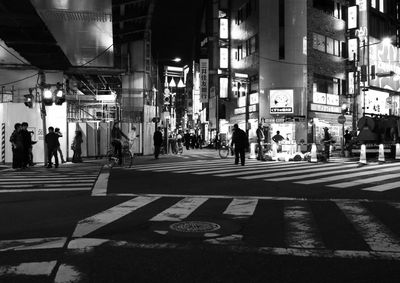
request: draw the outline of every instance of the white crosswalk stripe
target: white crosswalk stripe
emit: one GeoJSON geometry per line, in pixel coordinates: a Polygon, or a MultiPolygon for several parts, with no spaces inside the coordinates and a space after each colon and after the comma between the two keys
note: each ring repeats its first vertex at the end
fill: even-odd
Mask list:
{"type": "Polygon", "coordinates": [[[287,229],[286,242],[289,247],[306,248],[313,248],[311,249],[320,248],[318,249],[324,248],[324,245],[320,239],[316,235],[315,226],[312,215],[310,211],[307,207],[304,202],[286,206],[284,212],[284,216],[287,229]]]}
{"type": "Polygon", "coordinates": [[[357,202],[354,201],[350,202],[335,202],[338,206],[345,214],[350,221],[354,224],[356,228],[361,234],[366,242],[372,250],[377,251],[391,251],[400,252],[400,244],[396,238],[392,234],[388,229],[379,222],[377,220],[373,215],[369,214],[367,210],[363,207],[357,202]]]}
{"type": "Polygon", "coordinates": [[[157,215],[150,220],[153,221],[178,221],[184,219],[189,216],[189,215],[206,201],[207,201],[207,198],[203,198],[199,197],[200,198],[186,198],[180,201],[168,209],[157,215]]]}
{"type": "Polygon", "coordinates": [[[42,167],[34,167],[20,171],[14,171],[10,170],[1,172],[0,177],[0,193],[12,193],[58,191],[90,191],[92,188],[98,177],[102,164],[98,163],[83,163],[81,164],[66,164],[56,168],[50,169],[42,167]]]}
{"type": "MultiPolygon", "coordinates": [[[[103,227],[121,219],[131,213],[139,213],[141,208],[147,216],[141,221],[160,222],[178,222],[186,220],[197,210],[214,198],[196,196],[181,197],[178,201],[163,208],[161,212],[154,205],[151,211],[143,208],[152,204],[156,201],[172,197],[160,195],[158,196],[139,196],[82,220],[78,224],[73,234],[75,238],[91,236],[90,234],[103,227]]],[[[398,260],[400,260],[400,235],[395,235],[390,228],[381,223],[372,211],[368,210],[363,203],[355,200],[332,200],[339,209],[332,217],[338,217],[342,222],[344,214],[348,222],[354,230],[359,234],[355,239],[364,245],[360,250],[367,248],[374,252],[398,253],[398,260]]],[[[328,251],[330,249],[321,237],[321,228],[314,219],[318,217],[310,208],[310,203],[321,200],[311,200],[293,199],[282,201],[283,210],[278,212],[281,213],[285,229],[282,230],[285,248],[301,249],[306,253],[311,250],[328,251]]],[[[232,197],[230,202],[226,202],[224,210],[218,210],[223,216],[233,219],[246,219],[242,225],[246,226],[249,219],[257,214],[257,207],[261,205],[263,200],[255,198],[236,198],[232,197]]],[[[400,204],[392,203],[387,205],[400,211],[400,204]]],[[[260,228],[259,237],[269,229],[260,228]]],[[[201,219],[205,218],[204,211],[201,215],[201,219]]],[[[207,212],[214,215],[208,208],[207,212]]],[[[247,233],[245,229],[240,233],[247,233]]],[[[196,216],[192,219],[196,221],[196,216]]],[[[268,225],[267,221],[264,225],[268,225]]]]}
{"type": "Polygon", "coordinates": [[[233,164],[233,159],[214,159],[212,160],[191,160],[180,162],[174,162],[140,165],[136,166],[131,170],[157,172],[165,172],[179,174],[191,174],[203,176],[228,177],[232,177],[244,180],[255,180],[265,182],[292,182],[296,184],[307,185],[313,185],[315,184],[324,185],[328,188],[340,189],[353,188],[364,191],[383,192],[395,189],[400,189],[400,167],[397,163],[371,164],[360,167],[356,162],[350,163],[342,163],[338,162],[326,163],[290,162],[262,162],[251,159],[246,161],[246,166],[240,166],[233,164]]]}
{"type": "Polygon", "coordinates": [[[231,216],[235,218],[243,218],[250,217],[254,212],[256,208],[258,201],[257,199],[240,199],[234,198],[229,205],[223,213],[223,214],[231,216]]]}

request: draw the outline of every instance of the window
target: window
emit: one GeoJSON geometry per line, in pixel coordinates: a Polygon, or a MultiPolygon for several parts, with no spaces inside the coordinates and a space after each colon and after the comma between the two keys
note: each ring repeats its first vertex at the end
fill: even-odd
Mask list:
{"type": "Polygon", "coordinates": [[[339,19],[343,19],[342,10],[342,6],[338,1],[326,0],[314,0],[314,8],[315,8],[322,11],[327,14],[330,15],[339,19]]]}
{"type": "Polygon", "coordinates": [[[378,0],[371,0],[371,6],[372,8],[376,8],[377,6],[377,2],[376,1],[378,0]]]}
{"type": "Polygon", "coordinates": [[[250,17],[255,6],[255,1],[253,0],[249,0],[249,1],[239,8],[237,12],[236,24],[239,25],[248,18],[250,17]]]}
{"type": "Polygon", "coordinates": [[[257,52],[258,48],[257,46],[258,42],[258,38],[257,35],[254,35],[254,36],[248,39],[237,47],[237,51],[235,51],[235,58],[236,60],[240,60],[246,57],[251,55],[256,52],[257,52]]]}
{"type": "Polygon", "coordinates": [[[339,95],[341,94],[340,79],[330,77],[322,75],[316,74],[314,74],[314,82],[313,87],[314,85],[314,91],[321,93],[332,94],[339,95]]]}
{"type": "Polygon", "coordinates": [[[340,41],[315,33],[313,35],[313,48],[322,52],[337,56],[341,56],[340,47],[340,41]]]}
{"type": "Polygon", "coordinates": [[[285,59],[285,3],[284,1],[286,0],[279,0],[279,59],[285,59]]]}

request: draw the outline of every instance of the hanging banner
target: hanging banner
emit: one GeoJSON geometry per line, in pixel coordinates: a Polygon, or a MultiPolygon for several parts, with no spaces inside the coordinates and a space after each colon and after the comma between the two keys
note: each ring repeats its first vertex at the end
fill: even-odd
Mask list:
{"type": "Polygon", "coordinates": [[[209,60],[207,59],[200,59],[200,102],[202,103],[206,103],[208,102],[209,74],[209,60]]]}

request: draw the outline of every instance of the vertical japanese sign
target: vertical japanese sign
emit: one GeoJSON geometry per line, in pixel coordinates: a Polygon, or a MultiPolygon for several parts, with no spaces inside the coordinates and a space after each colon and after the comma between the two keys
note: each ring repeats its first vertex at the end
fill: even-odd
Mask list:
{"type": "Polygon", "coordinates": [[[200,102],[202,103],[206,103],[208,102],[209,76],[209,60],[207,59],[200,59],[200,102]]]}

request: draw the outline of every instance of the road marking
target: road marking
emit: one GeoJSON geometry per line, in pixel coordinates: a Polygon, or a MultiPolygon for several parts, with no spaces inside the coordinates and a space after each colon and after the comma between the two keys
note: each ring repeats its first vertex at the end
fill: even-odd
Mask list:
{"type": "MultiPolygon", "coordinates": [[[[391,179],[395,179],[400,177],[399,174],[388,174],[386,175],[377,176],[373,177],[364,179],[359,179],[352,181],[342,182],[334,184],[328,185],[328,187],[343,188],[347,188],[360,185],[361,184],[371,184],[371,183],[383,181],[391,179]]],[[[371,190],[371,186],[370,188],[365,189],[367,190],[371,190]]]]}
{"type": "MultiPolygon", "coordinates": [[[[60,189],[52,188],[42,188],[40,189],[27,187],[24,189],[0,189],[0,193],[15,193],[34,192],[65,192],[84,191],[90,191],[91,189],[91,187],[87,187],[67,188],[58,188],[60,189]]],[[[20,187],[22,186],[18,186],[16,187],[20,187]]]]}
{"type": "Polygon", "coordinates": [[[160,198],[159,197],[143,196],[139,196],[135,198],[106,210],[95,215],[87,218],[78,222],[77,226],[74,231],[72,237],[81,237],[85,236],[106,225],[113,222],[130,213],[160,198]]]}
{"type": "Polygon", "coordinates": [[[363,207],[359,202],[353,201],[349,201],[347,202],[336,202],[337,206],[343,211],[346,216],[353,224],[357,230],[363,238],[373,251],[394,252],[400,252],[400,247],[399,242],[392,233],[363,207]]]}
{"type": "Polygon", "coordinates": [[[11,275],[32,275],[34,276],[45,275],[49,276],[56,265],[57,261],[50,261],[48,262],[32,262],[20,263],[19,265],[9,266],[11,265],[0,266],[0,276],[11,275]]]}
{"type": "Polygon", "coordinates": [[[19,251],[26,250],[47,249],[58,248],[62,248],[66,244],[67,238],[65,237],[56,237],[52,238],[40,238],[24,239],[8,240],[4,240],[0,241],[0,252],[12,250],[19,251]]]}
{"type": "Polygon", "coordinates": [[[322,242],[317,236],[316,230],[314,229],[315,225],[312,214],[309,210],[305,205],[295,204],[297,205],[289,205],[285,206],[284,212],[284,216],[286,227],[286,242],[289,247],[300,248],[312,249],[319,248],[324,248],[324,244],[322,242]]]}
{"type": "MultiPolygon", "coordinates": [[[[278,177],[280,177],[284,174],[280,173],[283,171],[285,176],[288,175],[293,175],[297,174],[302,173],[310,173],[310,168],[305,169],[301,168],[297,170],[289,170],[289,171],[285,168],[284,168],[277,170],[272,170],[275,171],[280,171],[275,173],[270,173],[255,175],[243,177],[239,177],[239,179],[243,179],[247,180],[265,178],[278,177]]],[[[338,166],[337,164],[329,163],[330,164],[325,164],[317,166],[314,166],[313,172],[325,171],[321,174],[325,174],[327,170],[334,170],[343,168],[348,167],[354,167],[354,164],[344,165],[342,165],[338,166]],[[329,169],[327,168],[325,167],[329,167],[329,169]]],[[[290,177],[285,177],[285,180],[288,180],[292,178],[297,180],[297,175],[296,176],[290,177]]],[[[334,171],[333,173],[342,171],[346,171],[344,170],[334,171]]],[[[313,168],[312,165],[311,168],[313,168]]]]}
{"type": "MultiPolygon", "coordinates": [[[[388,167],[390,164],[389,164],[380,165],[370,166],[364,170],[363,171],[362,167],[355,169],[342,170],[334,172],[329,172],[329,176],[335,173],[345,173],[355,171],[357,170],[358,172],[350,174],[339,175],[335,175],[330,177],[308,180],[296,182],[294,183],[303,184],[312,184],[336,181],[339,179],[344,179],[362,176],[370,175],[374,173],[379,173],[376,171],[372,171],[372,169],[376,169],[376,168],[380,169],[379,172],[390,172],[394,171],[394,168],[382,168],[384,167],[388,167]]],[[[320,174],[316,173],[317,174],[311,174],[306,177],[316,177],[325,174],[319,173],[320,174]]]]}
{"type": "Polygon", "coordinates": [[[81,273],[77,271],[75,267],[65,264],[60,264],[60,265],[57,271],[54,281],[54,283],[67,283],[80,282],[82,275],[81,273]]]}
{"type": "MultiPolygon", "coordinates": [[[[399,181],[395,181],[397,182],[387,183],[383,184],[371,187],[369,187],[362,190],[371,191],[381,192],[397,188],[400,188],[400,184],[399,181]]],[[[398,173],[397,176],[398,178],[398,173]]]]}
{"type": "Polygon", "coordinates": [[[209,199],[201,197],[188,197],[178,202],[174,205],[160,213],[151,219],[149,220],[152,221],[180,221],[186,218],[187,217],[200,206],[209,199]]]}
{"type": "Polygon", "coordinates": [[[92,191],[92,196],[97,196],[106,195],[107,193],[108,184],[110,172],[110,169],[106,169],[106,168],[104,165],[103,167],[100,174],[99,175],[92,191]]]}
{"type": "Polygon", "coordinates": [[[246,199],[234,198],[226,209],[223,213],[223,214],[232,216],[236,218],[248,217],[252,215],[253,215],[258,203],[258,199],[246,199]]]}

